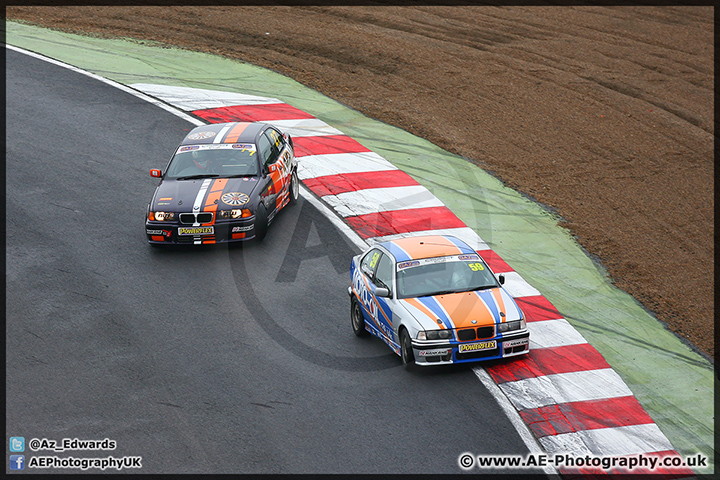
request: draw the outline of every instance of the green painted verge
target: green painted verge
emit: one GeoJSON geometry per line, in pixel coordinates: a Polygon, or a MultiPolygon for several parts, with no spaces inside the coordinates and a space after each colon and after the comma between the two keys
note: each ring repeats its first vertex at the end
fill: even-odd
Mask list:
{"type": "Polygon", "coordinates": [[[623,379],[678,451],[685,456],[701,453],[709,457],[711,468],[696,473],[714,473],[714,393],[717,380],[711,363],[683,343],[630,296],[612,285],[602,267],[593,262],[568,232],[557,225],[557,218],[541,206],[505,186],[495,178],[470,163],[402,130],[371,119],[288,78],[269,70],[212,55],[196,53],[132,40],[112,40],[72,35],[6,21],[6,43],[48,56],[124,84],[149,83],[220,90],[278,98],[311,114],[346,133],[411,175],[441,200],[524,278],[558,308],[561,313],[604,357],[623,379]]]}

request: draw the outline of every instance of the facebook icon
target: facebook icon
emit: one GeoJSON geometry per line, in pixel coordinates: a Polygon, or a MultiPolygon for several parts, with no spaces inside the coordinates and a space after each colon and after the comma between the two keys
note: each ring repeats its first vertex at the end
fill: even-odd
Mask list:
{"type": "Polygon", "coordinates": [[[10,469],[13,470],[24,470],[25,460],[24,455],[11,455],[10,458],[10,469]]]}

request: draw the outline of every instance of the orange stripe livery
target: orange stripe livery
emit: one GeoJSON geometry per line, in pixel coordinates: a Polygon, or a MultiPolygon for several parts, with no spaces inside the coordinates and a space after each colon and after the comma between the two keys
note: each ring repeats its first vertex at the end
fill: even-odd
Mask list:
{"type": "MultiPolygon", "coordinates": [[[[216,179],[211,186],[209,195],[207,195],[203,210],[203,211],[208,212],[217,212],[217,200],[219,200],[226,185],[228,180],[226,179],[216,179]]],[[[202,225],[213,225],[216,219],[216,215],[213,215],[213,219],[212,222],[202,225]]]]}
{"type": "MultiPolygon", "coordinates": [[[[417,299],[413,298],[407,298],[402,300],[406,302],[419,310],[423,313],[430,318],[437,318],[437,315],[420,303],[417,299]]],[[[443,323],[439,323],[438,326],[441,330],[442,329],[446,328],[443,323]]]]}
{"type": "Polygon", "coordinates": [[[227,134],[222,143],[237,143],[240,136],[250,123],[248,122],[240,122],[235,125],[227,134]]]}

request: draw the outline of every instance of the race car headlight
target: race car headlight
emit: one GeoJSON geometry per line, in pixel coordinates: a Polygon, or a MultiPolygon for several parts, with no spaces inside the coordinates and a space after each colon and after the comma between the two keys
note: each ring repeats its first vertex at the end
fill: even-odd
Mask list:
{"type": "Polygon", "coordinates": [[[252,215],[249,209],[233,209],[231,210],[220,210],[218,214],[219,218],[232,218],[232,219],[248,217],[252,215]]]}
{"type": "Polygon", "coordinates": [[[149,214],[149,220],[154,221],[171,221],[175,219],[175,212],[166,212],[158,211],[152,212],[152,210],[149,214]]]}
{"type": "Polygon", "coordinates": [[[524,319],[508,322],[498,324],[498,331],[502,333],[518,330],[525,329],[526,323],[524,319]]]}
{"type": "Polygon", "coordinates": [[[449,339],[452,335],[450,330],[446,329],[442,330],[421,331],[419,332],[417,338],[421,340],[430,340],[449,339]]]}
{"type": "Polygon", "coordinates": [[[240,218],[242,214],[242,210],[240,209],[234,209],[230,210],[220,210],[219,213],[219,218],[240,218]]]}

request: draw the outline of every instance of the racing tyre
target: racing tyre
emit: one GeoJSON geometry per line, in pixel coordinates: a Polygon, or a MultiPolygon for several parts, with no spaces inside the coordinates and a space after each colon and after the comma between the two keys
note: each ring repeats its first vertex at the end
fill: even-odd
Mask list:
{"type": "Polygon", "coordinates": [[[297,174],[297,170],[292,173],[291,180],[289,190],[289,205],[293,205],[296,204],[299,196],[299,182],[297,174]]]}
{"type": "Polygon", "coordinates": [[[401,353],[401,357],[403,365],[406,369],[411,370],[415,368],[415,361],[411,342],[410,337],[407,331],[403,328],[400,335],[401,353]]]}
{"type": "Polygon", "coordinates": [[[266,209],[263,205],[259,205],[256,213],[255,230],[255,239],[258,241],[262,241],[265,237],[267,233],[268,226],[266,209]]]}
{"type": "Polygon", "coordinates": [[[354,332],[356,336],[361,337],[367,337],[369,333],[365,328],[365,323],[364,318],[362,312],[362,308],[356,298],[353,296],[351,300],[351,324],[354,332]]]}

